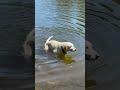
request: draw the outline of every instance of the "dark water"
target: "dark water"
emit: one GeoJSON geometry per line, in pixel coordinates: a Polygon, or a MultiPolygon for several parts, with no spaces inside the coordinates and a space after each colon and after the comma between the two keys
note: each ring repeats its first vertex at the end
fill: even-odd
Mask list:
{"type": "Polygon", "coordinates": [[[101,57],[96,63],[92,62],[94,63],[88,62],[90,63],[86,64],[86,71],[89,71],[90,73],[90,78],[94,80],[96,80],[97,84],[92,88],[88,88],[88,90],[115,90],[113,89],[119,90],[119,85],[120,81],[119,79],[120,73],[119,69],[120,67],[119,62],[120,64],[120,56],[119,58],[120,48],[119,49],[120,43],[119,41],[120,37],[120,14],[119,10],[120,8],[120,4],[119,0],[87,0],[86,3],[86,33],[86,39],[90,40],[95,48],[99,53],[101,57]]]}
{"type": "Polygon", "coordinates": [[[34,89],[34,63],[28,62],[25,60],[21,53],[22,49],[22,45],[24,41],[27,34],[34,26],[34,1],[32,0],[27,1],[21,0],[1,0],[0,3],[0,41],[0,90],[25,90],[29,89],[30,90],[34,89]]]}

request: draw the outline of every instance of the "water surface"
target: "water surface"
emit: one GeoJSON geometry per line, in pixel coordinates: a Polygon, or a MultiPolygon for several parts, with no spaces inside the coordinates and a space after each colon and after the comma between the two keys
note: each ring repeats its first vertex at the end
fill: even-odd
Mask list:
{"type": "Polygon", "coordinates": [[[86,31],[87,31],[86,35],[86,39],[87,39],[92,42],[95,48],[100,55],[101,56],[99,60],[94,63],[89,62],[89,64],[86,64],[86,71],[89,71],[90,73],[90,79],[92,79],[96,81],[97,83],[97,85],[91,88],[88,88],[88,90],[105,90],[103,89],[111,90],[118,89],[119,87],[120,80],[119,79],[120,72],[119,71],[119,62],[120,56],[119,58],[120,49],[118,48],[120,45],[119,39],[120,37],[120,14],[119,10],[120,6],[119,0],[87,0],[86,3],[86,31]]]}
{"type": "Polygon", "coordinates": [[[51,90],[65,90],[66,88],[70,90],[72,90],[73,86],[75,88],[76,86],[76,90],[83,89],[84,89],[84,72],[85,68],[84,63],[85,65],[84,54],[84,43],[85,23],[85,19],[84,0],[44,0],[46,1],[40,0],[36,0],[35,3],[35,37],[36,41],[35,43],[36,55],[36,59],[35,63],[36,67],[35,75],[36,89],[43,88],[41,89],[45,90],[49,88],[51,90]],[[59,60],[59,59],[55,57],[55,55],[50,53],[46,53],[44,50],[44,44],[47,38],[52,35],[53,35],[55,40],[62,41],[69,41],[73,43],[77,49],[77,51],[72,53],[70,52],[68,55],[72,57],[76,62],[74,64],[68,65],[67,65],[59,60]],[[63,82],[65,86],[61,85],[63,84],[63,82]],[[70,84],[72,88],[69,87],[70,84]],[[65,81],[66,82],[68,83],[65,84],[65,81]],[[57,88],[52,88],[55,87],[57,88]]]}
{"type": "Polygon", "coordinates": [[[0,41],[1,41],[0,44],[0,90],[25,90],[29,89],[30,90],[34,89],[34,67],[33,63],[30,62],[28,63],[21,53],[22,49],[21,48],[27,34],[33,28],[34,24],[34,13],[33,15],[34,9],[34,2],[31,0],[29,0],[29,2],[22,0],[21,1],[15,0],[14,1],[8,0],[1,0],[0,3],[0,41]]]}

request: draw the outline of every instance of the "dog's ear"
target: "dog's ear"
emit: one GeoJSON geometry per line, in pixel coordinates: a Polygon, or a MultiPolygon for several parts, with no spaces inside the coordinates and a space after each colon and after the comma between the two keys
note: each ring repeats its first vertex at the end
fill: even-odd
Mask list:
{"type": "Polygon", "coordinates": [[[67,46],[61,46],[62,49],[66,50],[67,48],[67,46]]]}
{"type": "Polygon", "coordinates": [[[68,45],[64,46],[63,45],[63,49],[67,50],[66,51],[70,49],[72,47],[70,46],[66,46],[68,45]]]}
{"type": "Polygon", "coordinates": [[[68,49],[68,46],[61,46],[62,51],[65,53],[67,53],[68,49]]]}

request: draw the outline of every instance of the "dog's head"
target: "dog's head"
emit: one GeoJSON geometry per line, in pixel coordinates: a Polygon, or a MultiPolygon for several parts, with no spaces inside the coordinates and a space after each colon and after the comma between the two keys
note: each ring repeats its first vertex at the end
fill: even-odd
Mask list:
{"type": "Polygon", "coordinates": [[[72,43],[70,42],[65,42],[63,46],[61,46],[62,50],[66,53],[69,51],[75,52],[76,50],[76,49],[72,43]]]}
{"type": "Polygon", "coordinates": [[[85,59],[88,60],[97,60],[99,58],[99,54],[93,49],[93,46],[89,41],[85,41],[85,59]]]}

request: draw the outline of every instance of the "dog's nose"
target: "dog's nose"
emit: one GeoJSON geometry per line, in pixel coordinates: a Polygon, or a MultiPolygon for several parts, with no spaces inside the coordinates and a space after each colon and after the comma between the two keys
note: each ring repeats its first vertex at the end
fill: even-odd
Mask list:
{"type": "Polygon", "coordinates": [[[76,52],[76,49],[75,50],[76,52]]]}
{"type": "Polygon", "coordinates": [[[100,58],[98,57],[100,56],[96,55],[96,59],[100,58]]]}

